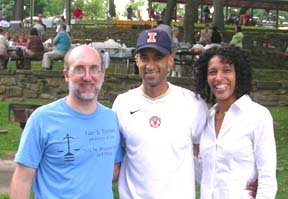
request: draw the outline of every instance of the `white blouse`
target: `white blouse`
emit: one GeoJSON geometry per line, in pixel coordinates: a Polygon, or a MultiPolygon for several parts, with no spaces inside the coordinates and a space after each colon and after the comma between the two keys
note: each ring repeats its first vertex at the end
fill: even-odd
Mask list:
{"type": "Polygon", "coordinates": [[[217,108],[217,104],[211,108],[207,126],[201,137],[200,146],[200,157],[202,162],[201,199],[245,199],[252,198],[245,189],[247,181],[254,181],[258,179],[257,199],[263,198],[270,199],[274,199],[277,191],[276,170],[276,146],[275,142],[272,117],[268,109],[252,101],[248,95],[244,95],[231,105],[225,116],[217,139],[216,137],[214,120],[217,108]]]}

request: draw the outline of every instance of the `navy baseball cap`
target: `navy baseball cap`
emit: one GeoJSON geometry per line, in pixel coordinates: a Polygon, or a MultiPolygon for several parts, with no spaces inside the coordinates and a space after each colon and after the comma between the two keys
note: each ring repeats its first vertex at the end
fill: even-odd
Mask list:
{"type": "Polygon", "coordinates": [[[172,51],[172,45],[171,40],[167,33],[164,31],[157,29],[148,29],[150,30],[145,30],[141,32],[139,36],[137,41],[135,53],[138,53],[141,49],[150,48],[154,49],[163,54],[164,55],[170,54],[172,51]]]}

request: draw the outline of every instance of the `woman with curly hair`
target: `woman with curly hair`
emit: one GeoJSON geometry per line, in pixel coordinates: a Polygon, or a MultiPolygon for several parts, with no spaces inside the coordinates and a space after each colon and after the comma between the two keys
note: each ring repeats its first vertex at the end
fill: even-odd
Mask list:
{"type": "Polygon", "coordinates": [[[267,198],[274,199],[277,191],[276,170],[276,149],[273,126],[273,120],[268,109],[253,101],[249,96],[251,89],[251,70],[247,56],[240,48],[230,45],[225,45],[218,47],[213,47],[205,51],[199,58],[197,64],[198,71],[197,80],[197,93],[208,102],[216,101],[216,104],[212,106],[207,121],[207,125],[202,135],[200,143],[200,153],[199,157],[202,162],[201,199],[222,199],[226,198],[241,199],[253,198],[245,187],[248,182],[258,180],[258,188],[256,198],[267,198]]]}

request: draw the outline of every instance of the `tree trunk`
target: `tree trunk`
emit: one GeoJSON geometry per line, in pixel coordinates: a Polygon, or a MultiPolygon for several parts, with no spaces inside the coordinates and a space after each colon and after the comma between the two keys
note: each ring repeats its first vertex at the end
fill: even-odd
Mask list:
{"type": "Polygon", "coordinates": [[[15,0],[15,2],[13,12],[13,19],[16,20],[21,20],[23,19],[24,7],[24,0],[15,0]]]}
{"type": "Polygon", "coordinates": [[[217,26],[220,31],[223,31],[224,29],[224,19],[223,8],[224,8],[223,4],[223,0],[213,0],[214,11],[213,16],[213,26],[217,26]]]}
{"type": "Polygon", "coordinates": [[[114,0],[109,0],[109,13],[110,17],[115,17],[116,16],[115,7],[114,0]]]}
{"type": "Polygon", "coordinates": [[[192,44],[193,44],[194,30],[194,22],[198,21],[197,20],[198,14],[197,9],[199,4],[198,0],[186,0],[185,12],[184,17],[184,23],[183,27],[184,29],[184,33],[183,38],[184,42],[189,42],[192,44]]]}
{"type": "Polygon", "coordinates": [[[164,24],[170,25],[172,20],[172,17],[174,13],[174,9],[176,9],[176,0],[168,0],[167,3],[166,10],[165,8],[164,18],[163,20],[164,24]]]}
{"type": "Polygon", "coordinates": [[[66,11],[65,16],[66,14],[65,18],[66,16],[66,22],[70,27],[71,23],[71,0],[65,0],[65,5],[66,11]]]}

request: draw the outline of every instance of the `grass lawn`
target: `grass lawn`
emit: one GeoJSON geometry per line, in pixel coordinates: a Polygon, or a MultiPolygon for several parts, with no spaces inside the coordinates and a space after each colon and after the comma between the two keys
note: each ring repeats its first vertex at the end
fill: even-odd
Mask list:
{"type": "MultiPolygon", "coordinates": [[[[287,145],[288,141],[288,107],[268,107],[272,113],[274,120],[275,135],[276,139],[277,147],[277,153],[278,159],[277,172],[278,188],[277,199],[287,199],[288,191],[288,186],[287,188],[288,180],[288,158],[287,153],[288,149],[287,145]]],[[[11,122],[7,122],[8,108],[9,102],[0,102],[0,129],[5,129],[9,131],[8,134],[0,135],[0,159],[12,159],[17,149],[21,133],[21,129],[18,123],[11,122]]],[[[118,198],[116,184],[114,185],[115,198],[118,198]]],[[[0,199],[8,199],[8,195],[0,195],[0,199]]],[[[35,102],[38,104],[46,103],[48,102],[35,102]]],[[[111,106],[111,104],[106,104],[107,106],[111,106]]],[[[34,101],[29,103],[35,103],[34,101]]]]}

